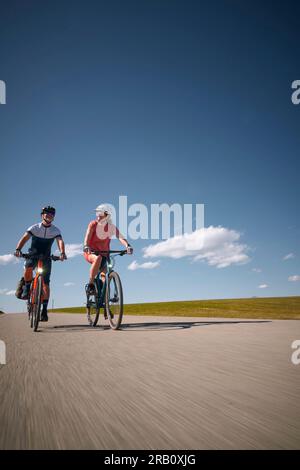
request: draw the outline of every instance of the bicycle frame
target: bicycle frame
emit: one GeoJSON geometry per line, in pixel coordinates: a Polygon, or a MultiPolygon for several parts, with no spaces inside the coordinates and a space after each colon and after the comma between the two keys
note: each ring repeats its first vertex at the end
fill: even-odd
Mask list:
{"type": "Polygon", "coordinates": [[[117,272],[114,271],[114,260],[115,256],[119,255],[121,256],[127,253],[127,250],[112,250],[108,251],[91,251],[91,254],[98,256],[105,256],[105,263],[101,264],[98,272],[94,279],[94,283],[97,291],[90,295],[88,285],[86,285],[87,304],[86,302],[88,320],[91,326],[96,326],[99,318],[100,308],[104,308],[104,318],[108,320],[112,329],[118,329],[121,323],[123,314],[123,296],[121,280],[117,272]],[[118,289],[119,294],[110,299],[111,285],[114,281],[114,289],[118,289]],[[111,300],[115,304],[119,303],[118,311],[113,312],[111,309],[111,300]],[[101,275],[104,271],[105,278],[102,284],[101,275]]]}
{"type": "MultiPolygon", "coordinates": [[[[97,299],[98,303],[97,307],[99,307],[99,308],[104,306],[104,300],[106,289],[107,284],[108,286],[108,278],[110,274],[113,270],[115,263],[114,258],[119,255],[121,256],[127,252],[126,250],[122,250],[124,251],[120,251],[114,252],[117,254],[114,254],[106,256],[106,261],[105,265],[106,269],[105,276],[105,280],[101,288],[101,292],[97,299]]],[[[99,294],[100,290],[100,278],[101,274],[103,271],[103,267],[98,269],[100,270],[99,271],[95,278],[95,282],[97,283],[97,291],[99,294]]],[[[102,252],[104,257],[104,252],[102,252]]],[[[114,253],[113,250],[112,253],[114,253]]]]}
{"type": "Polygon", "coordinates": [[[44,291],[45,285],[43,275],[43,264],[42,260],[38,259],[38,264],[36,268],[36,272],[34,277],[32,281],[30,292],[30,303],[33,304],[35,303],[34,294],[35,294],[37,290],[37,286],[39,277],[42,277],[42,289],[41,302],[45,301],[44,300],[44,291]]]}

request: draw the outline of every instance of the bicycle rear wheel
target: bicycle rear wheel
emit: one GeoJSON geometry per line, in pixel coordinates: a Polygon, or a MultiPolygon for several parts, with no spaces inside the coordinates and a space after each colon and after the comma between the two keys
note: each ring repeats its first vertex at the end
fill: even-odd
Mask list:
{"type": "Polygon", "coordinates": [[[39,276],[34,293],[33,292],[34,304],[32,305],[33,313],[32,311],[33,321],[33,327],[35,332],[37,331],[40,319],[41,302],[42,298],[42,278],[43,277],[39,276]]]}
{"type": "Polygon", "coordinates": [[[106,289],[105,300],[105,308],[109,323],[111,328],[115,330],[119,328],[121,324],[123,315],[123,294],[121,281],[119,276],[117,272],[112,271],[109,275],[108,280],[108,284],[106,289]]]}
{"type": "Polygon", "coordinates": [[[98,299],[98,292],[96,282],[95,284],[95,293],[92,294],[88,292],[87,287],[86,288],[87,302],[86,307],[87,315],[90,326],[96,327],[95,326],[97,325],[99,318],[100,311],[98,299]]]}

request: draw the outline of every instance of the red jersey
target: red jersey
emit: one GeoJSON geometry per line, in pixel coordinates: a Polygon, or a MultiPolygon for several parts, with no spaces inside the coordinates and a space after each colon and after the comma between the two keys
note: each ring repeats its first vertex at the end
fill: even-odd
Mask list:
{"type": "Polygon", "coordinates": [[[90,233],[89,246],[92,250],[97,251],[110,251],[110,243],[112,236],[116,235],[117,229],[114,224],[109,223],[101,224],[103,223],[96,221],[98,220],[94,220],[90,222],[88,228],[90,229],[90,233]]]}

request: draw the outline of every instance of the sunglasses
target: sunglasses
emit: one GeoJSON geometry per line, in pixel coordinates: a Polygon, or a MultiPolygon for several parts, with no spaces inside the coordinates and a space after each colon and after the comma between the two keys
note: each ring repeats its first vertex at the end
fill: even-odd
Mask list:
{"type": "Polygon", "coordinates": [[[41,215],[43,215],[54,218],[55,216],[56,215],[52,213],[48,213],[46,212],[41,215]]]}

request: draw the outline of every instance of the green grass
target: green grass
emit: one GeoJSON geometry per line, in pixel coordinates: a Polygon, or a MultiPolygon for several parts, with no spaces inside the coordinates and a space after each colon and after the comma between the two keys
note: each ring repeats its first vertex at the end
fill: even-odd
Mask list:
{"type": "MultiPolygon", "coordinates": [[[[267,319],[300,319],[300,296],[295,297],[248,298],[240,299],[206,300],[187,301],[165,302],[134,304],[125,304],[124,311],[126,315],[173,316],[192,317],[228,317],[232,318],[267,319]]],[[[53,312],[68,313],[85,313],[85,307],[74,307],[72,308],[66,308],[54,309],[53,312]]]]}

